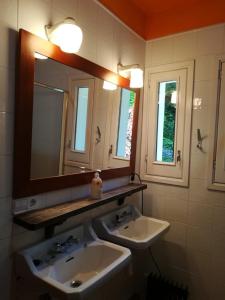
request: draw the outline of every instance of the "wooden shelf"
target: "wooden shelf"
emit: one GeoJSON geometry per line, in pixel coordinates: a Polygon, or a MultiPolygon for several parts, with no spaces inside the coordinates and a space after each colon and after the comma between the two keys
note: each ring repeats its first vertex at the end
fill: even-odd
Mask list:
{"type": "Polygon", "coordinates": [[[58,225],[62,223],[67,219],[73,216],[77,215],[86,211],[108,203],[117,200],[122,200],[126,197],[134,193],[138,192],[147,188],[147,184],[137,184],[134,183],[109,191],[103,194],[102,198],[98,200],[94,200],[89,198],[81,199],[76,200],[64,203],[51,207],[41,209],[20,214],[14,216],[13,221],[17,224],[29,230],[36,230],[42,228],[51,228],[50,232],[54,232],[54,226],[58,225]]]}

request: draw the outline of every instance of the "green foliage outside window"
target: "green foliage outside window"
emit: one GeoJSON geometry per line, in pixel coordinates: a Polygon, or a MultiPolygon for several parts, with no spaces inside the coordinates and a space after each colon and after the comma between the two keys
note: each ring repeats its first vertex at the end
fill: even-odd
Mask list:
{"type": "Polygon", "coordinates": [[[133,106],[135,101],[135,97],[136,95],[134,91],[130,91],[130,93],[129,106],[132,107],[133,106]]]}
{"type": "Polygon", "coordinates": [[[164,162],[173,162],[174,152],[175,130],[176,112],[176,104],[171,102],[172,93],[177,90],[176,89],[176,82],[166,83],[165,109],[164,121],[163,140],[163,157],[162,157],[164,162]]]}

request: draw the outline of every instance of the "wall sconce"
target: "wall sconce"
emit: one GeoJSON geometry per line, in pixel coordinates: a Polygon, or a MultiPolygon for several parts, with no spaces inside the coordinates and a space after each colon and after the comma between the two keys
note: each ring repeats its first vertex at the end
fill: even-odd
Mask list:
{"type": "Polygon", "coordinates": [[[81,29],[80,27],[76,25],[75,20],[72,18],[68,17],[63,21],[56,24],[52,26],[48,25],[45,26],[46,32],[46,34],[49,40],[60,47],[62,51],[69,53],[74,53],[78,52],[81,46],[83,38],[83,34],[81,29]]]}
{"type": "Polygon", "coordinates": [[[119,74],[124,77],[129,78],[130,78],[130,87],[133,88],[142,88],[143,86],[143,71],[138,64],[123,66],[122,64],[118,64],[117,69],[119,74]]]}
{"type": "Polygon", "coordinates": [[[117,89],[117,85],[107,81],[104,81],[103,84],[103,89],[107,90],[111,90],[112,91],[117,89]]]}

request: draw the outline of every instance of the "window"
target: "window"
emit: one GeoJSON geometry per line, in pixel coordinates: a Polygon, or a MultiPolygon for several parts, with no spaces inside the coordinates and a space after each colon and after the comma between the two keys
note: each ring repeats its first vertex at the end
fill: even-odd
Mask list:
{"type": "Polygon", "coordinates": [[[193,86],[193,76],[194,62],[185,62],[161,66],[148,69],[146,73],[148,77],[145,87],[145,91],[143,109],[143,127],[142,142],[141,165],[141,174],[143,179],[156,182],[166,183],[187,186],[188,184],[189,160],[190,137],[191,131],[192,92],[193,86]]]}
{"type": "Polygon", "coordinates": [[[219,81],[220,81],[219,88],[218,116],[217,123],[217,139],[215,147],[216,147],[216,151],[215,164],[214,162],[215,168],[215,182],[221,183],[225,183],[225,142],[224,144],[225,138],[225,128],[224,124],[225,106],[225,62],[221,62],[220,70],[221,74],[219,81]]]}
{"type": "Polygon", "coordinates": [[[156,160],[162,162],[174,162],[175,133],[176,121],[176,115],[177,81],[168,81],[166,82],[160,82],[158,86],[158,107],[157,130],[157,139],[156,144],[157,142],[156,155],[156,160]]]}
{"type": "Polygon", "coordinates": [[[64,165],[69,166],[83,167],[87,168],[91,168],[91,147],[92,125],[93,119],[92,115],[94,98],[94,79],[85,79],[79,80],[71,79],[70,86],[70,92],[67,111],[66,141],[65,144],[65,154],[64,165]]]}
{"type": "Polygon", "coordinates": [[[109,103],[106,126],[106,145],[109,145],[104,150],[104,161],[103,163],[105,168],[114,168],[129,167],[130,163],[131,147],[131,143],[133,127],[134,110],[136,99],[136,91],[123,88],[119,88],[111,94],[111,98],[109,103]]]}
{"type": "Polygon", "coordinates": [[[132,130],[133,121],[133,117],[135,98],[135,93],[136,92],[125,89],[121,89],[120,107],[119,116],[118,126],[117,141],[117,145],[116,156],[128,159],[130,159],[131,148],[132,130]]]}
{"type": "Polygon", "coordinates": [[[211,140],[209,144],[210,149],[209,150],[209,157],[210,155],[209,164],[209,188],[222,191],[225,191],[225,142],[224,144],[225,138],[225,127],[224,123],[225,107],[225,57],[221,57],[221,60],[219,60],[218,80],[217,87],[215,90],[215,100],[217,97],[217,101],[212,101],[210,109],[211,115],[210,133],[209,136],[211,140]]]}
{"type": "Polygon", "coordinates": [[[88,87],[78,87],[77,90],[77,103],[75,113],[75,129],[74,146],[74,150],[83,152],[85,151],[86,143],[86,132],[87,122],[88,102],[88,94],[89,90],[88,87]]]}

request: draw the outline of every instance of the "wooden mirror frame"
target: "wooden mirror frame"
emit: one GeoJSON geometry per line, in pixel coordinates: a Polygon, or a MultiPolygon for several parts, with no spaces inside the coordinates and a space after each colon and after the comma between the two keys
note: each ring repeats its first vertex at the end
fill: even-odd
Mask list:
{"type": "MultiPolygon", "coordinates": [[[[31,157],[32,131],[33,97],[34,75],[34,67],[35,63],[34,52],[37,52],[65,65],[75,68],[90,74],[103,80],[109,81],[122,87],[129,88],[129,80],[118,75],[106,69],[75,54],[69,54],[61,51],[59,47],[20,28],[19,35],[18,56],[16,78],[16,97],[15,120],[14,147],[14,161],[13,184],[13,197],[18,198],[46,192],[90,183],[94,172],[90,172],[78,174],[62,175],[48,178],[30,179],[31,157]]],[[[101,177],[104,180],[125,176],[129,176],[134,171],[135,165],[138,114],[140,93],[138,89],[135,89],[136,95],[132,133],[132,139],[130,163],[129,167],[102,170],[101,177]]]]}

